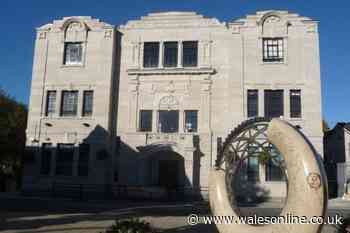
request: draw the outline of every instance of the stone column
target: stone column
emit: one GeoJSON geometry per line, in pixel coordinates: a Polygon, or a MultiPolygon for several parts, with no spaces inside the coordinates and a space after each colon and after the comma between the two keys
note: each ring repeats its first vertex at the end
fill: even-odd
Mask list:
{"type": "Polygon", "coordinates": [[[134,132],[136,132],[137,128],[137,123],[138,107],[139,85],[138,76],[131,76],[129,82],[129,131],[134,132]]]}
{"type": "Polygon", "coordinates": [[[179,109],[179,133],[184,133],[185,131],[185,124],[184,120],[185,122],[184,115],[185,113],[183,109],[179,109]]]}
{"type": "Polygon", "coordinates": [[[180,68],[182,67],[182,51],[183,53],[182,46],[182,41],[179,41],[178,44],[178,56],[177,63],[177,67],[180,68]]]}
{"type": "Polygon", "coordinates": [[[209,74],[201,83],[201,105],[199,114],[198,131],[201,132],[209,132],[210,130],[210,126],[211,108],[210,104],[211,100],[211,83],[212,85],[211,77],[209,74]]]}
{"type": "Polygon", "coordinates": [[[157,121],[158,115],[158,110],[153,110],[152,113],[152,131],[153,133],[157,133],[157,128],[158,128],[157,124],[158,120],[157,121]]]}
{"type": "Polygon", "coordinates": [[[158,68],[163,68],[163,63],[164,47],[164,42],[162,41],[160,41],[159,46],[159,61],[158,68]]]}
{"type": "Polygon", "coordinates": [[[265,115],[264,110],[265,106],[264,108],[264,91],[266,90],[262,89],[258,89],[258,116],[262,116],[263,117],[265,115]]]}

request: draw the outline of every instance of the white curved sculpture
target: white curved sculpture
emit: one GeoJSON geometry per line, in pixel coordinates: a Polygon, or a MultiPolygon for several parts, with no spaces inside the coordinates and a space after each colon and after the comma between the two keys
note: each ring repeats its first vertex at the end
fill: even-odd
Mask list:
{"type": "MultiPolygon", "coordinates": [[[[269,141],[276,146],[284,158],[288,175],[288,190],[286,203],[280,215],[281,216],[293,215],[294,216],[305,216],[309,219],[314,216],[325,216],[325,212],[327,207],[327,186],[325,180],[326,176],[321,162],[311,145],[307,141],[299,132],[290,125],[284,121],[279,119],[273,119],[270,123],[267,132],[269,141]]],[[[311,224],[287,224],[265,225],[231,224],[221,224],[217,226],[221,233],[252,233],[256,232],[263,233],[315,233],[321,231],[322,224],[315,225],[311,224]]],[[[209,186],[209,196],[211,209],[214,216],[232,216],[236,218],[239,216],[231,206],[228,195],[225,180],[225,170],[212,170],[210,175],[209,186]]]]}

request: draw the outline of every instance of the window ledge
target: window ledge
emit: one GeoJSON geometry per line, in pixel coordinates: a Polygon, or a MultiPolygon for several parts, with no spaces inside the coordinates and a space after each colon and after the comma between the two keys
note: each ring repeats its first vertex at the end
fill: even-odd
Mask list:
{"type": "Polygon", "coordinates": [[[62,63],[61,68],[83,68],[86,66],[83,64],[63,64],[62,63]]]}
{"type": "Polygon", "coordinates": [[[285,61],[262,61],[261,64],[264,65],[287,65],[287,62],[285,61]]]}
{"type": "Polygon", "coordinates": [[[176,68],[151,68],[133,69],[129,69],[127,70],[128,74],[133,75],[143,75],[160,74],[158,75],[167,74],[212,74],[216,71],[212,68],[196,67],[176,68]]]}
{"type": "Polygon", "coordinates": [[[43,119],[48,120],[94,120],[94,118],[92,117],[86,117],[70,116],[46,116],[44,117],[43,118],[43,119]]]}

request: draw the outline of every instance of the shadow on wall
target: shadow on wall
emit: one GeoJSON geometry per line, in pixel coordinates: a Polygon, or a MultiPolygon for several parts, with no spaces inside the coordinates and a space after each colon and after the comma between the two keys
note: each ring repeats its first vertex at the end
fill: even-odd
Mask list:
{"type": "Polygon", "coordinates": [[[121,185],[138,186],[154,190],[154,192],[165,193],[172,190],[182,191],[183,193],[190,192],[194,194],[199,194],[201,190],[200,177],[200,165],[203,154],[200,149],[199,144],[199,136],[193,135],[193,141],[192,164],[188,163],[189,159],[187,157],[187,162],[183,155],[174,150],[174,142],[161,142],[138,147],[134,149],[122,140],[120,143],[118,166],[118,183],[121,185]]]}
{"type": "Polygon", "coordinates": [[[64,143],[60,143],[55,146],[53,146],[49,137],[46,138],[46,142],[41,145],[37,145],[27,146],[25,155],[23,158],[24,169],[23,167],[23,182],[22,189],[33,188],[40,188],[42,189],[52,187],[52,184],[62,182],[70,184],[104,184],[108,183],[111,176],[112,169],[111,164],[113,150],[110,144],[117,141],[102,127],[98,124],[78,146],[76,145],[77,137],[76,133],[67,134],[64,143]]]}

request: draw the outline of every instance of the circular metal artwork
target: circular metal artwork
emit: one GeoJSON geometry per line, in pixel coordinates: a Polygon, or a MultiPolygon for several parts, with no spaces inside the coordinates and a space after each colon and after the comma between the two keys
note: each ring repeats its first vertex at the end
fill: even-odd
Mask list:
{"type": "Polygon", "coordinates": [[[230,197],[231,202],[234,203],[234,195],[232,187],[235,177],[237,177],[237,172],[248,158],[256,161],[260,164],[264,164],[271,163],[275,166],[280,167],[284,172],[285,168],[285,164],[283,159],[276,147],[267,140],[267,129],[270,121],[265,118],[254,118],[246,121],[241,124],[230,133],[223,144],[221,154],[218,159],[217,163],[217,167],[225,170],[226,178],[226,184],[230,197]]]}

